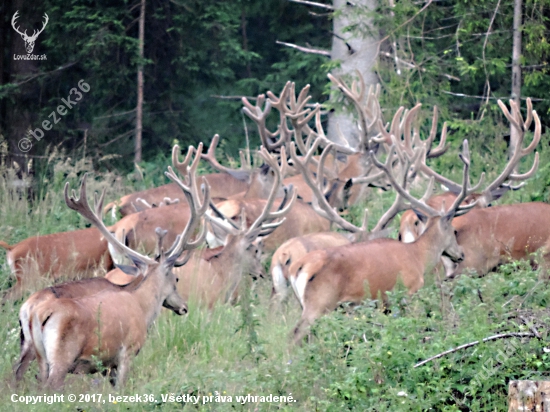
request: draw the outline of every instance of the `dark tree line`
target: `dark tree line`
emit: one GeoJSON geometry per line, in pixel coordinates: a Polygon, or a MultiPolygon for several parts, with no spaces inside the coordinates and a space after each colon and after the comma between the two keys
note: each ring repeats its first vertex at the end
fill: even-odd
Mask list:
{"type": "MultiPolygon", "coordinates": [[[[268,90],[280,91],[287,80],[295,81],[299,89],[310,82],[314,101],[327,101],[329,88],[326,76],[339,63],[328,58],[334,47],[333,18],[337,19],[343,12],[281,0],[146,0],[143,59],[139,54],[138,28],[141,1],[74,0],[67,2],[51,0],[32,5],[21,0],[5,0],[0,6],[0,134],[8,145],[7,156],[16,160],[24,156],[18,143],[24,136],[31,140],[33,147],[27,154],[38,160],[53,147],[63,148],[69,153],[86,153],[94,158],[99,167],[132,169],[136,115],[138,66],[144,67],[143,108],[143,159],[148,162],[159,155],[166,156],[175,141],[183,145],[209,140],[215,132],[222,136],[221,148],[232,155],[245,145],[245,134],[238,96],[255,96],[268,90]],[[28,132],[42,127],[42,122],[61,105],[82,79],[91,89],[38,141],[28,132]],[[11,20],[18,10],[20,28],[30,33],[42,26],[45,12],[49,18],[47,26],[37,39],[33,54],[48,56],[46,60],[15,60],[14,55],[27,55],[21,36],[12,28],[11,20]],[[324,55],[304,52],[277,44],[276,40],[328,52],[324,55]]],[[[339,32],[359,38],[378,38],[374,59],[374,73],[382,87],[382,107],[388,116],[400,105],[410,106],[422,101],[427,116],[435,104],[450,124],[451,140],[471,135],[494,135],[492,127],[502,119],[495,99],[511,96],[514,0],[404,1],[382,0],[376,2],[343,2],[350,26],[339,32]]],[[[523,41],[520,61],[522,73],[521,97],[531,96],[545,125],[550,107],[546,92],[550,83],[548,73],[550,1],[546,0],[527,0],[522,3],[521,36],[523,41]]],[[[253,146],[258,143],[251,132],[253,146]]]]}

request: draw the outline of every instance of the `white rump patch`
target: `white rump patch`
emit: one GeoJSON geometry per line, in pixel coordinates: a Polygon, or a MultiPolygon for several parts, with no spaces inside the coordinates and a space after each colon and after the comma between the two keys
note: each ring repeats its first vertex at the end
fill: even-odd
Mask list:
{"type": "Polygon", "coordinates": [[[303,309],[304,303],[305,289],[309,279],[309,276],[307,272],[301,269],[297,274],[296,278],[291,277],[291,283],[295,293],[299,300],[303,309]]]}
{"type": "Polygon", "coordinates": [[[222,246],[224,246],[224,243],[219,240],[210,230],[207,230],[206,235],[206,244],[207,242],[209,248],[216,248],[222,246]]]}
{"type": "Polygon", "coordinates": [[[284,277],[283,271],[279,262],[273,269],[272,274],[272,279],[274,288],[276,293],[281,299],[287,296],[287,281],[284,277]]]}
{"type": "Polygon", "coordinates": [[[6,253],[7,261],[7,262],[10,268],[11,273],[14,274],[16,273],[15,263],[11,255],[11,252],[8,251],[7,255],[6,253]]]}

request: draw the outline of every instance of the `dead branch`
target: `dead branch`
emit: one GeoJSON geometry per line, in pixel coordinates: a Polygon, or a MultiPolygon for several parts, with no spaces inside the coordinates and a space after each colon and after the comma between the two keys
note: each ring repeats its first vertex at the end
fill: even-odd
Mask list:
{"type": "Polygon", "coordinates": [[[288,0],[288,1],[300,4],[302,4],[310,6],[318,7],[333,11],[334,11],[334,7],[330,5],[325,4],[311,1],[303,0],[288,0]]]}
{"type": "MultiPolygon", "coordinates": [[[[387,57],[394,59],[398,62],[406,67],[411,68],[417,68],[421,70],[422,72],[426,72],[426,68],[418,67],[414,64],[399,58],[395,56],[388,52],[382,51],[380,51],[380,54],[387,57]]],[[[457,77],[445,73],[441,73],[441,75],[451,80],[460,81],[461,81],[461,79],[457,77]]]]}
{"type": "Polygon", "coordinates": [[[482,342],[486,342],[500,339],[504,339],[514,337],[519,337],[517,338],[526,337],[536,337],[535,333],[525,332],[514,332],[510,333],[505,333],[492,336],[482,339],[484,340],[471,342],[457,347],[446,351],[429,358],[414,365],[414,368],[416,368],[432,361],[433,360],[443,357],[447,355],[458,351],[464,349],[474,346],[482,342]]]}
{"type": "Polygon", "coordinates": [[[287,47],[293,48],[306,53],[316,54],[325,56],[330,57],[330,52],[326,50],[309,48],[290,43],[283,42],[276,40],[276,44],[283,45],[287,47]]]}

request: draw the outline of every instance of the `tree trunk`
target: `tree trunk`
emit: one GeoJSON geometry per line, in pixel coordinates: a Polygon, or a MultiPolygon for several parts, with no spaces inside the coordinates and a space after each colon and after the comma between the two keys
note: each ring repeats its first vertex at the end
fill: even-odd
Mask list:
{"type": "Polygon", "coordinates": [[[533,381],[525,380],[523,381],[510,381],[508,395],[509,408],[508,412],[550,412],[550,381],[533,381]]]}
{"type": "Polygon", "coordinates": [[[144,81],[143,74],[143,66],[142,62],[144,55],[144,35],[145,13],[146,0],[141,0],[141,4],[139,22],[139,53],[140,61],[138,69],[137,84],[137,97],[136,118],[135,141],[135,157],[134,162],[137,163],[141,162],[142,158],[142,126],[143,94],[143,85],[144,81]]]}
{"type": "MultiPolygon", "coordinates": [[[[521,94],[521,69],[520,62],[522,46],[521,23],[522,25],[522,0],[514,0],[513,36],[512,67],[512,82],[511,97],[519,107],[521,94]]],[[[511,126],[510,131],[510,137],[509,152],[510,156],[513,154],[518,142],[519,137],[520,137],[518,132],[515,128],[511,126]]]]}
{"type": "MultiPolygon", "coordinates": [[[[356,7],[349,5],[346,0],[333,0],[334,9],[342,11],[334,19],[334,33],[332,42],[331,59],[341,61],[341,67],[334,73],[340,76],[355,76],[355,70],[359,71],[363,77],[367,87],[378,83],[378,78],[374,70],[377,59],[379,38],[377,29],[373,28],[371,34],[360,37],[351,33],[344,33],[344,29],[352,24],[359,23],[364,26],[373,26],[371,18],[366,20],[364,15],[358,12],[358,8],[367,8],[373,11],[377,4],[376,0],[359,0],[354,2],[356,7]]],[[[328,135],[329,140],[338,141],[338,127],[352,147],[357,147],[359,133],[353,112],[344,111],[329,114],[328,135]]]]}

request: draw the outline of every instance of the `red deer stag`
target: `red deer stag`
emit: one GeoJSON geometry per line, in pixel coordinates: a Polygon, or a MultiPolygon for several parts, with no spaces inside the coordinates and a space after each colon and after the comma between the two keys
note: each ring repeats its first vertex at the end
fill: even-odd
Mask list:
{"type": "MultiPolygon", "coordinates": [[[[131,259],[136,267],[124,267],[127,272],[143,276],[143,281],[132,290],[104,290],[96,294],[72,299],[67,298],[49,299],[33,308],[30,321],[30,333],[40,370],[40,380],[49,387],[58,388],[62,386],[67,373],[91,373],[96,371],[95,358],[110,369],[111,382],[121,387],[125,379],[131,357],[136,355],[144,343],[148,328],[158,315],[163,302],[168,301],[176,313],[183,314],[187,311],[186,303],[176,291],[177,278],[172,269],[180,255],[197,247],[203,240],[202,233],[194,243],[189,241],[209,203],[209,188],[206,182],[202,203],[198,197],[194,176],[190,176],[185,185],[170,171],[165,174],[181,187],[192,210],[192,215],[182,233],[166,253],[162,247],[162,239],[159,239],[160,255],[158,261],[136,252],[117,240],[102,222],[101,214],[104,192],[99,201],[95,201],[95,213],[90,207],[86,198],[86,175],[81,185],[80,198],[68,196],[68,183],[65,187],[65,200],[68,206],[90,220],[101,232],[108,242],[131,259]]],[[[165,235],[159,230],[159,238],[165,235]]]]}
{"type": "MultiPolygon", "coordinates": [[[[225,245],[217,248],[198,251],[190,258],[188,263],[174,271],[179,276],[178,290],[184,298],[193,298],[211,308],[217,301],[228,302],[237,297],[237,287],[244,273],[258,271],[259,259],[256,242],[257,238],[267,236],[281,225],[288,214],[295,206],[297,194],[295,189],[290,193],[285,190],[285,196],[275,211],[273,206],[281,183],[280,174],[278,178],[271,187],[271,193],[250,225],[248,223],[247,209],[243,208],[240,212],[241,217],[239,225],[221,214],[214,216],[209,214],[205,215],[211,226],[216,228],[215,235],[223,238],[225,245]]],[[[110,280],[116,283],[126,282],[127,278],[118,271],[113,271],[107,275],[110,280]]],[[[264,150],[259,153],[272,168],[277,168],[277,161],[264,150]]]]}
{"type": "MultiPolygon", "coordinates": [[[[303,176],[304,180],[311,190],[313,195],[313,208],[321,216],[334,223],[352,234],[346,237],[342,234],[333,232],[319,232],[293,238],[281,245],[276,251],[273,256],[270,268],[270,272],[273,284],[272,299],[275,303],[280,303],[287,297],[289,282],[293,283],[294,279],[289,279],[289,269],[291,264],[311,251],[349,244],[355,242],[374,239],[386,236],[385,227],[398,213],[406,207],[401,197],[397,197],[396,201],[390,210],[384,215],[369,234],[367,224],[367,209],[365,213],[362,226],[358,227],[348,222],[339,215],[330,204],[324,194],[324,183],[323,174],[325,159],[333,148],[332,143],[325,147],[318,162],[316,178],[312,174],[308,164],[323,139],[317,138],[302,160],[297,156],[295,145],[291,144],[291,157],[296,167],[303,176]]],[[[372,176],[373,179],[378,179],[378,176],[372,176]]]]}
{"type": "MultiPolygon", "coordinates": [[[[516,190],[524,186],[524,182],[513,187],[508,181],[524,181],[535,175],[539,162],[539,154],[535,153],[533,164],[528,172],[521,174],[516,173],[522,158],[533,152],[539,143],[541,135],[541,127],[538,115],[532,108],[531,100],[527,98],[527,118],[524,122],[518,106],[513,100],[510,101],[511,113],[500,99],[498,103],[505,116],[518,132],[519,140],[503,171],[480,193],[475,193],[464,199],[467,204],[477,200],[476,208],[484,208],[489,206],[492,201],[499,199],[507,190],[516,190]],[[533,120],[535,120],[535,132],[532,141],[527,147],[523,148],[525,133],[530,127],[533,120]]],[[[438,209],[444,204],[451,205],[460,190],[460,186],[452,181],[438,174],[422,162],[420,171],[428,176],[432,176],[451,191],[430,197],[426,202],[432,207],[438,209]]],[[[412,211],[407,211],[402,215],[399,234],[401,241],[410,242],[415,240],[423,230],[423,225],[412,211]]],[[[425,147],[429,153],[432,142],[430,138],[422,143],[417,137],[409,137],[402,142],[402,150],[412,153],[414,142],[425,147]]],[[[412,110],[418,110],[419,104],[412,110]]],[[[434,119],[432,125],[432,130],[436,121],[434,119]]]]}
{"type": "MultiPolygon", "coordinates": [[[[454,215],[468,210],[463,208],[459,213],[459,206],[467,195],[474,189],[469,187],[469,154],[467,141],[464,141],[461,157],[464,166],[462,190],[448,212],[438,211],[411,196],[392,174],[392,162],[397,152],[396,145],[392,146],[385,164],[380,162],[371,154],[374,164],[385,172],[397,193],[409,202],[422,219],[427,220],[425,232],[413,243],[406,244],[392,239],[375,240],[311,252],[293,264],[290,269],[291,277],[296,278],[294,286],[303,308],[302,316],[294,331],[294,342],[300,343],[310,325],[320,316],[335,309],[339,303],[348,301],[357,302],[365,299],[365,287],[367,287],[371,297],[377,297],[379,293],[385,299],[385,293],[393,289],[400,277],[411,295],[424,284],[424,274],[434,268],[443,253],[456,261],[464,260],[464,253],[458,245],[451,222],[454,215]]],[[[408,170],[407,163],[402,170],[408,170]]]]}
{"type": "MultiPolygon", "coordinates": [[[[365,192],[362,178],[376,170],[370,161],[368,154],[368,150],[376,150],[380,142],[378,129],[382,124],[378,98],[379,90],[367,89],[359,74],[360,84],[353,82],[351,88],[335,77],[329,75],[330,80],[339,87],[345,96],[357,109],[361,126],[361,133],[357,147],[352,147],[341,134],[338,143],[333,143],[336,152],[333,163],[328,164],[329,174],[325,173],[330,182],[329,203],[339,209],[357,203],[363,196],[365,192]],[[347,155],[347,163],[336,160],[347,155]]],[[[326,138],[321,122],[321,105],[315,105],[311,108],[307,107],[309,96],[309,85],[303,88],[296,98],[295,91],[295,84],[288,81],[279,97],[268,91],[268,100],[263,94],[258,96],[255,107],[243,97],[243,111],[256,123],[263,146],[272,151],[279,151],[289,144],[292,136],[301,153],[305,154],[310,143],[317,139],[321,139],[321,145],[325,147],[330,141],[326,138]],[[273,107],[277,108],[280,115],[280,122],[277,130],[273,133],[266,128],[266,120],[273,107]],[[314,118],[315,129],[311,128],[308,123],[314,118]]],[[[299,198],[309,203],[313,202],[313,194],[300,174],[284,180],[284,185],[293,184],[298,188],[299,198]]],[[[310,167],[317,168],[318,157],[312,157],[310,167]]],[[[368,179],[371,185],[376,186],[377,179],[368,179]]]]}
{"type": "Polygon", "coordinates": [[[30,331],[30,325],[31,315],[36,306],[48,300],[52,300],[62,298],[76,298],[95,294],[106,289],[117,290],[131,290],[143,280],[141,275],[138,277],[131,277],[131,283],[123,286],[115,285],[103,277],[95,277],[51,286],[34,293],[27,299],[21,307],[19,314],[19,323],[21,328],[20,335],[20,357],[14,368],[16,379],[17,381],[21,380],[30,363],[36,358],[30,331]]]}
{"type": "MultiPolygon", "coordinates": [[[[330,222],[324,218],[313,213],[311,206],[297,199],[293,206],[286,215],[285,221],[271,234],[265,238],[263,244],[265,252],[271,252],[287,240],[291,238],[309,233],[325,231],[329,229],[330,222]]],[[[241,211],[244,210],[247,220],[246,224],[249,225],[260,216],[267,203],[265,199],[244,198],[240,199],[232,199],[220,202],[216,206],[216,210],[231,222],[238,221],[241,216],[241,211]]],[[[285,165],[279,165],[275,157],[269,154],[265,148],[259,152],[269,169],[273,174],[274,179],[272,179],[269,188],[271,197],[275,189],[275,195],[279,194],[285,165]]],[[[210,247],[214,248],[224,245],[225,230],[223,234],[215,233],[221,229],[209,223],[207,234],[207,241],[210,247]]],[[[215,211],[209,211],[206,215],[213,216],[215,211]]],[[[282,148],[281,154],[286,158],[285,149],[282,148]]]]}

